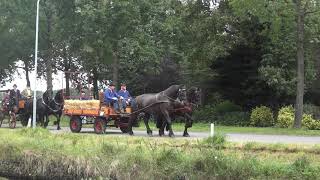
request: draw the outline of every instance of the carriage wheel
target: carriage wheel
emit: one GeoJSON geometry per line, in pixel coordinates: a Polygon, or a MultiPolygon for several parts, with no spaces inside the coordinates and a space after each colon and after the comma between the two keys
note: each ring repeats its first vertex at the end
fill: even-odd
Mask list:
{"type": "Polygon", "coordinates": [[[13,112],[10,116],[9,125],[10,128],[13,129],[16,127],[16,116],[13,112]]]}
{"type": "Polygon", "coordinates": [[[82,126],[82,122],[80,117],[78,116],[72,116],[70,120],[70,130],[74,133],[79,133],[81,130],[82,126]]]}
{"type": "Polygon", "coordinates": [[[100,134],[101,134],[105,133],[106,127],[107,123],[106,125],[106,120],[100,117],[97,117],[95,120],[94,125],[94,129],[95,133],[100,134]]]}

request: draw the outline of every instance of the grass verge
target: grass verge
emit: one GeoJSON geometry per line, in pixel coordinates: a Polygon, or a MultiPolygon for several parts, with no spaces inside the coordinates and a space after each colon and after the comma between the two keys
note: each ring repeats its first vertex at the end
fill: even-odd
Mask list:
{"type": "Polygon", "coordinates": [[[18,130],[0,129],[0,176],[9,177],[30,177],[51,179],[70,178],[82,178],[97,177],[116,179],[241,179],[317,179],[320,174],[319,162],[313,159],[319,159],[319,146],[272,145],[252,144],[239,144],[227,143],[222,135],[203,140],[191,140],[160,138],[125,137],[109,136],[100,136],[92,134],[52,134],[46,129],[24,129],[18,130]],[[277,156],[283,156],[280,160],[277,156]]]}

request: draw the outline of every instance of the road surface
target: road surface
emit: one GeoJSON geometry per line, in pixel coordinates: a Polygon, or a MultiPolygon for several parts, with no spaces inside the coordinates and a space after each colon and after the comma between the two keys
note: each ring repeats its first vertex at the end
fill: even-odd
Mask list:
{"type": "MultiPolygon", "coordinates": [[[[244,143],[247,142],[273,143],[299,144],[320,144],[320,136],[299,136],[277,135],[264,135],[252,134],[228,133],[227,135],[226,133],[227,141],[244,143]]],[[[208,131],[207,133],[203,132],[189,132],[190,136],[189,138],[205,138],[209,137],[210,133],[208,131]]],[[[105,135],[128,136],[130,136],[129,135],[121,133],[121,131],[117,129],[107,129],[105,135]]],[[[49,127],[50,131],[53,133],[55,133],[70,132],[69,128],[65,127],[62,128],[62,130],[58,131],[53,127],[49,127]]],[[[146,132],[147,131],[135,130],[134,131],[134,135],[137,136],[146,137],[148,136],[146,132]]],[[[82,128],[81,133],[94,133],[93,128],[82,128]]],[[[189,139],[187,138],[182,136],[183,132],[175,132],[175,138],[182,138],[189,139]]],[[[158,131],[153,131],[153,138],[159,138],[158,133],[158,131]]],[[[168,137],[167,135],[166,133],[166,137],[168,137]]]]}
{"type": "MultiPolygon", "coordinates": [[[[275,143],[296,144],[320,144],[320,136],[299,136],[277,135],[266,135],[235,133],[226,133],[227,141],[244,143],[248,142],[271,143],[275,143]]],[[[189,132],[190,136],[189,138],[183,137],[181,132],[175,132],[175,138],[193,139],[196,138],[206,138],[210,136],[209,132],[189,132]]],[[[118,129],[107,129],[104,135],[123,136],[129,136],[128,134],[124,134],[118,129]]],[[[52,126],[47,128],[53,133],[71,133],[68,127],[62,127],[62,130],[56,130],[56,126],[52,126]]],[[[146,131],[134,130],[134,136],[148,137],[146,131]]],[[[80,133],[84,134],[88,133],[89,134],[94,134],[93,128],[82,128],[80,133]]],[[[159,138],[158,131],[153,131],[153,138],[159,138]]],[[[2,128],[9,128],[5,123],[2,128]]],[[[22,128],[19,125],[16,129],[22,128]]],[[[167,133],[165,137],[168,137],[167,133]]]]}

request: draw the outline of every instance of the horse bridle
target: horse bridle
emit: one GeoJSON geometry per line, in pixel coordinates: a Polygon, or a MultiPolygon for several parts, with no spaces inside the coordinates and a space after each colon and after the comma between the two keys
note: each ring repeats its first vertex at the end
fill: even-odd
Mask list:
{"type": "Polygon", "coordinates": [[[164,91],[160,92],[161,93],[156,94],[156,101],[158,101],[158,95],[161,95],[167,98],[172,101],[176,102],[179,101],[184,101],[180,99],[181,95],[181,91],[182,92],[187,90],[184,88],[180,89],[179,87],[178,94],[178,98],[176,99],[170,97],[165,94],[164,95],[164,91]]]}

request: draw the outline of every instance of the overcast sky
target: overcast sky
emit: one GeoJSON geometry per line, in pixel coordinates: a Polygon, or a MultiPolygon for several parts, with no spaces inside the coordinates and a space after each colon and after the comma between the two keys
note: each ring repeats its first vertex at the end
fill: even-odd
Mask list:
{"type": "MultiPolygon", "coordinates": [[[[17,84],[19,90],[24,90],[27,84],[27,83],[25,79],[25,74],[24,70],[20,69],[18,69],[18,70],[14,75],[13,81],[11,82],[7,82],[5,86],[1,85],[0,84],[0,89],[11,89],[13,88],[13,84],[17,84]]],[[[58,74],[53,76],[53,88],[54,90],[58,89],[62,89],[62,82],[64,85],[63,87],[65,87],[65,83],[63,80],[64,76],[62,76],[63,74],[64,73],[60,71],[58,74]]],[[[45,79],[42,78],[37,80],[37,90],[45,91],[46,89],[46,83],[45,79]]],[[[33,70],[30,74],[31,88],[33,91],[34,87],[34,83],[35,73],[33,70]]]]}

